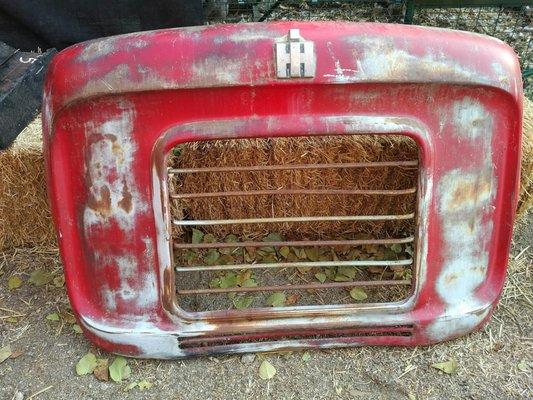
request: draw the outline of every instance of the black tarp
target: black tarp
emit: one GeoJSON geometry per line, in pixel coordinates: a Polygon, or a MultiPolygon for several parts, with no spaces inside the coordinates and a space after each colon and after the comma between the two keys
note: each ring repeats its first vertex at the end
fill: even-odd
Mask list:
{"type": "Polygon", "coordinates": [[[202,0],[156,0],[152,1],[130,0],[0,0],[0,40],[15,48],[25,51],[53,48],[60,50],[72,44],[91,39],[124,33],[173,27],[203,25],[202,0]]]}

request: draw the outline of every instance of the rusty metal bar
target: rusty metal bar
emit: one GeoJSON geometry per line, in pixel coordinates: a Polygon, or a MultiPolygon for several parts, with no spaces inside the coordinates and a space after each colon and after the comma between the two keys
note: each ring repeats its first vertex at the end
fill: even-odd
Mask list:
{"type": "Polygon", "coordinates": [[[393,161],[371,162],[345,163],[318,164],[278,165],[241,166],[227,167],[215,167],[193,168],[169,168],[167,172],[170,174],[203,173],[218,172],[241,172],[264,171],[289,170],[325,169],[352,168],[394,167],[414,167],[418,166],[418,161],[414,160],[415,161],[393,161]]]}
{"type": "Polygon", "coordinates": [[[169,196],[173,199],[204,198],[239,196],[273,195],[392,195],[402,195],[411,194],[416,192],[416,187],[396,190],[379,190],[355,189],[351,190],[341,189],[331,189],[327,190],[319,189],[290,189],[268,190],[238,191],[216,192],[206,192],[172,194],[169,196]]]}
{"type": "Polygon", "coordinates": [[[229,335],[219,336],[204,336],[192,338],[187,338],[180,341],[181,346],[214,343],[220,342],[225,343],[241,342],[245,340],[252,341],[265,339],[282,338],[294,338],[332,336],[338,337],[341,336],[361,336],[384,335],[389,334],[393,335],[404,334],[412,334],[413,330],[413,325],[406,325],[402,326],[380,326],[360,327],[344,329],[305,330],[274,332],[268,332],[256,334],[229,335]]]}
{"type": "Polygon", "coordinates": [[[320,289],[343,288],[357,287],[378,286],[390,286],[411,285],[411,280],[377,280],[375,281],[363,281],[341,282],[333,282],[310,284],[288,285],[265,286],[247,287],[220,288],[206,289],[194,289],[178,290],[176,294],[180,295],[210,294],[229,293],[265,292],[283,291],[288,290],[309,290],[320,289]]]}
{"type": "Polygon", "coordinates": [[[400,260],[363,260],[341,261],[313,261],[270,263],[244,264],[219,265],[205,266],[190,266],[192,267],[178,266],[174,268],[178,272],[213,271],[230,270],[257,269],[289,268],[310,267],[322,268],[323,267],[341,267],[346,266],[359,267],[382,266],[397,266],[410,265],[413,263],[413,259],[402,259],[400,260]]]}
{"type": "Polygon", "coordinates": [[[268,241],[230,242],[200,243],[173,243],[174,248],[179,249],[192,249],[215,248],[227,248],[250,247],[281,247],[285,246],[290,247],[330,246],[354,246],[375,244],[380,245],[389,244],[414,243],[414,236],[403,238],[373,239],[341,240],[333,240],[313,241],[309,240],[301,241],[268,241]]]}
{"type": "Polygon", "coordinates": [[[171,224],[179,226],[195,226],[218,225],[244,224],[265,223],[303,222],[345,221],[374,221],[397,220],[402,220],[411,219],[415,216],[414,212],[409,214],[391,215],[365,215],[343,216],[320,216],[290,217],[255,218],[245,219],[208,220],[173,220],[171,224]]]}

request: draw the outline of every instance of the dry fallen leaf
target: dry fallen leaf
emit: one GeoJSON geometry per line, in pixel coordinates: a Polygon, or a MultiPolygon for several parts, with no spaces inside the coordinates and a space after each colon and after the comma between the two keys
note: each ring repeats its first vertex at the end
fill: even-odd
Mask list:
{"type": "Polygon", "coordinates": [[[294,294],[287,296],[285,303],[285,305],[293,305],[297,303],[300,297],[298,294],[294,294]]]}
{"type": "Polygon", "coordinates": [[[458,368],[458,362],[453,359],[451,359],[448,361],[432,364],[431,367],[442,371],[447,374],[452,374],[456,372],[458,368]]]}
{"type": "Polygon", "coordinates": [[[21,280],[20,276],[14,275],[15,276],[11,276],[8,281],[8,288],[9,290],[13,290],[21,287],[23,283],[22,278],[21,280]]]}
{"type": "Polygon", "coordinates": [[[10,358],[13,359],[17,358],[23,354],[24,354],[24,351],[20,349],[16,349],[18,350],[14,350],[11,355],[10,358]]]}
{"type": "Polygon", "coordinates": [[[261,364],[259,370],[259,375],[261,379],[268,380],[272,379],[275,375],[276,374],[276,370],[274,366],[268,361],[264,360],[261,364]]]}
{"type": "Polygon", "coordinates": [[[97,364],[93,372],[93,373],[98,380],[103,381],[107,381],[109,380],[108,359],[97,359],[97,364]]]}
{"type": "Polygon", "coordinates": [[[12,355],[12,350],[10,345],[8,345],[1,348],[0,349],[0,364],[12,355]]]}
{"type": "Polygon", "coordinates": [[[31,273],[29,280],[29,282],[39,287],[48,284],[51,280],[52,282],[53,277],[51,273],[42,268],[35,270],[31,273]]]}

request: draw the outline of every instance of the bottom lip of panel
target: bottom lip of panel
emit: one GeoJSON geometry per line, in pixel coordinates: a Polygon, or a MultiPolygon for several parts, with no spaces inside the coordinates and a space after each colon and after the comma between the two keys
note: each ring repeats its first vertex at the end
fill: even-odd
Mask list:
{"type": "MultiPolygon", "coordinates": [[[[347,334],[343,337],[309,337],[305,338],[283,337],[278,340],[253,341],[247,342],[241,341],[229,344],[218,344],[211,346],[182,346],[187,340],[200,338],[200,332],[194,335],[181,330],[179,321],[177,321],[174,329],[164,330],[152,323],[144,322],[132,325],[115,320],[113,325],[108,321],[81,316],[80,323],[88,337],[97,345],[110,352],[127,356],[142,358],[172,359],[206,355],[260,352],[286,351],[304,349],[320,349],[363,346],[368,345],[401,346],[428,345],[456,338],[480,328],[489,317],[496,301],[452,314],[435,315],[428,311],[421,320],[413,320],[413,313],[405,324],[397,325],[361,325],[347,329],[372,330],[383,330],[379,335],[363,335],[347,334]],[[389,333],[394,328],[408,331],[408,335],[389,333]],[[430,330],[438,328],[438,336],[432,335],[430,330]]],[[[203,338],[216,337],[216,330],[205,331],[203,338]]]]}

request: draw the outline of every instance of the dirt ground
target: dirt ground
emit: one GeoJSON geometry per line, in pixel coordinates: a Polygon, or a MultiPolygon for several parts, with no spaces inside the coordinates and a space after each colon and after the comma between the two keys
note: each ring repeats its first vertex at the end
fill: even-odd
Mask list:
{"type": "Polygon", "coordinates": [[[61,279],[61,266],[56,249],[15,249],[0,256],[0,348],[10,345],[15,357],[0,362],[0,399],[160,399],[259,399],[263,398],[284,399],[504,399],[533,398],[533,329],[533,213],[518,223],[514,236],[509,275],[501,302],[489,324],[480,331],[457,340],[429,347],[407,348],[371,347],[326,351],[281,353],[256,356],[251,363],[236,356],[191,359],[175,361],[128,360],[132,372],[129,379],[120,383],[98,381],[94,375],[77,376],[75,369],[77,361],[90,350],[100,358],[114,359],[113,355],[99,352],[80,334],[73,330],[68,301],[61,279]],[[54,274],[55,280],[44,286],[29,283],[31,272],[44,267],[54,274]],[[262,360],[268,360],[278,371],[272,380],[260,379],[258,371],[262,360]],[[446,374],[431,367],[434,363],[455,359],[459,365],[456,373],[446,374]],[[21,277],[22,285],[16,289],[8,290],[8,279],[13,276],[21,277]],[[152,386],[143,390],[136,387],[126,391],[129,384],[141,381],[151,382],[152,386]],[[60,321],[47,320],[46,316],[58,312],[60,321]]]}

